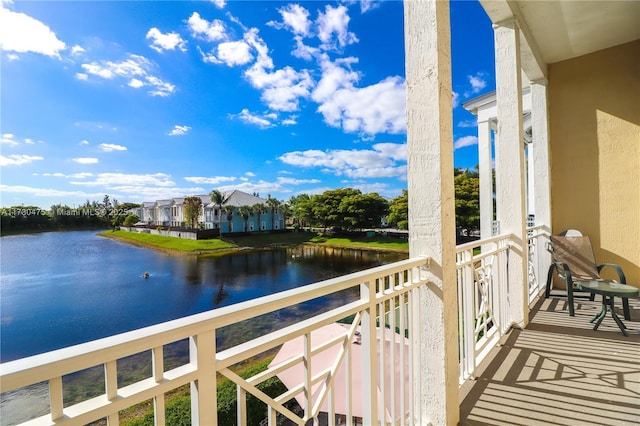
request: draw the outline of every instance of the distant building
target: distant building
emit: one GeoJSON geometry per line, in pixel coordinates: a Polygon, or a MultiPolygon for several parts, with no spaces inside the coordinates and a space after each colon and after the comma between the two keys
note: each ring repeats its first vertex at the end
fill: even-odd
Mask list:
{"type": "MultiPolygon", "coordinates": [[[[222,192],[226,201],[221,207],[212,203],[210,195],[194,195],[202,199],[202,210],[198,220],[199,227],[205,229],[220,229],[222,233],[265,231],[285,229],[285,218],[284,211],[280,208],[272,208],[268,205],[267,200],[238,190],[222,192]],[[246,221],[239,213],[238,209],[243,206],[254,208],[246,221]],[[262,205],[261,209],[255,209],[256,205],[262,205]]],[[[186,197],[176,198],[142,203],[140,210],[140,221],[149,226],[178,227],[184,227],[187,223],[184,213],[184,201],[186,197]]]]}

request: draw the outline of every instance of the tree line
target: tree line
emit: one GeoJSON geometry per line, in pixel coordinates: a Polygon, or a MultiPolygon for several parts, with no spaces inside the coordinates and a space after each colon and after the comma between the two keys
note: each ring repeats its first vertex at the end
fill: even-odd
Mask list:
{"type": "MultiPolygon", "coordinates": [[[[354,230],[387,226],[407,230],[409,225],[408,218],[408,190],[403,190],[401,195],[391,200],[387,200],[376,193],[364,194],[359,190],[351,188],[332,189],[317,195],[302,194],[292,197],[289,201],[289,218],[294,221],[294,226],[301,227],[320,227],[324,229],[333,227],[348,230],[354,230]]],[[[474,230],[479,228],[480,217],[479,200],[479,176],[477,171],[472,170],[454,169],[456,224],[458,229],[474,230]]]]}
{"type": "Polygon", "coordinates": [[[0,209],[0,225],[2,232],[13,231],[67,229],[86,228],[109,228],[136,223],[139,217],[126,213],[132,208],[139,207],[140,204],[126,202],[122,203],[105,195],[102,201],[87,201],[83,204],[71,207],[65,204],[53,204],[49,211],[36,206],[14,206],[0,209]]]}
{"type": "MultiPolygon", "coordinates": [[[[302,194],[291,197],[286,203],[268,195],[266,203],[235,207],[226,205],[228,200],[221,191],[214,190],[210,193],[211,201],[223,214],[218,215],[219,221],[225,219],[231,223],[234,214],[243,218],[246,231],[248,219],[253,215],[257,215],[260,224],[260,216],[270,212],[273,221],[276,209],[283,211],[290,225],[297,227],[337,228],[347,230],[357,230],[387,226],[408,230],[408,190],[403,190],[401,195],[390,201],[376,193],[365,193],[353,188],[339,188],[314,195],[302,194]]],[[[121,225],[130,226],[139,221],[138,216],[127,214],[127,210],[141,206],[135,203],[120,203],[106,194],[102,201],[87,201],[77,208],[61,204],[52,205],[49,211],[33,206],[17,206],[0,209],[1,230],[8,231],[84,228],[113,228],[121,225]]],[[[456,169],[454,174],[456,222],[457,229],[478,230],[480,220],[479,197],[479,176],[477,171],[456,169]]],[[[201,197],[185,197],[184,202],[184,212],[185,224],[193,228],[197,227],[202,208],[201,197]]]]}

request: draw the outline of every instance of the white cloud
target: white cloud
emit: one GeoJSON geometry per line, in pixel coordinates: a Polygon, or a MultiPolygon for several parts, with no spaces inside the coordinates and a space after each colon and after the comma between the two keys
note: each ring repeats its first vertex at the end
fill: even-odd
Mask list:
{"type": "Polygon", "coordinates": [[[225,26],[223,22],[217,19],[210,22],[201,18],[197,12],[194,12],[187,22],[191,30],[194,37],[203,38],[208,41],[218,41],[226,38],[225,26]]]}
{"type": "Polygon", "coordinates": [[[359,0],[359,1],[361,8],[361,13],[365,13],[371,10],[373,10],[379,7],[382,1],[383,0],[359,0]]]}
{"type": "Polygon", "coordinates": [[[226,3],[226,1],[224,0],[211,0],[216,6],[217,7],[221,9],[225,7],[226,3]]]}
{"type": "Polygon", "coordinates": [[[240,113],[235,116],[241,119],[244,123],[255,125],[261,128],[268,128],[273,126],[274,124],[266,118],[255,115],[249,112],[249,110],[245,108],[240,113]]]}
{"type": "Polygon", "coordinates": [[[297,123],[297,116],[295,115],[293,115],[288,118],[282,120],[281,123],[282,125],[287,126],[296,125],[297,123]]]}
{"type": "Polygon", "coordinates": [[[294,34],[304,36],[309,36],[312,22],[309,19],[309,13],[307,9],[297,4],[290,4],[279,9],[278,10],[282,18],[282,22],[271,21],[266,24],[278,28],[286,28],[294,34]]]}
{"type": "Polygon", "coordinates": [[[253,59],[253,55],[250,52],[250,47],[245,41],[235,41],[231,42],[226,42],[218,44],[218,60],[223,62],[230,66],[239,65],[243,65],[249,62],[253,59]]]}
{"type": "Polygon", "coordinates": [[[80,145],[89,145],[89,141],[85,140],[81,140],[80,143],[80,145]]]}
{"type": "Polygon", "coordinates": [[[98,146],[100,147],[102,151],[106,152],[119,151],[126,151],[127,147],[120,145],[103,143],[98,146]]]}
{"type": "Polygon", "coordinates": [[[389,77],[378,83],[362,88],[349,87],[336,90],[330,97],[322,102],[318,109],[323,115],[325,122],[334,127],[342,127],[344,131],[351,133],[358,133],[372,135],[385,132],[390,133],[402,133],[406,131],[406,89],[404,80],[399,77],[389,77]]]}
{"type": "Polygon", "coordinates": [[[245,33],[245,41],[258,52],[257,61],[244,73],[253,87],[262,91],[261,99],[271,109],[277,111],[297,111],[299,107],[299,99],[309,97],[314,82],[307,70],[297,71],[289,66],[272,72],[274,66],[272,60],[268,54],[268,48],[266,44],[257,34],[257,30],[254,29],[245,33]]]}
{"type": "Polygon", "coordinates": [[[73,158],[72,161],[73,161],[80,164],[96,164],[100,161],[96,158],[85,157],[81,157],[79,158],[73,158]]]}
{"type": "Polygon", "coordinates": [[[138,88],[145,86],[150,86],[149,94],[153,96],[168,96],[175,92],[175,86],[165,82],[150,73],[154,67],[153,63],[143,56],[131,54],[128,58],[118,62],[110,61],[101,61],[80,65],[86,74],[77,73],[76,77],[81,80],[87,80],[89,74],[109,80],[114,79],[117,77],[127,79],[129,87],[138,88]]]}
{"type": "Polygon", "coordinates": [[[292,192],[277,183],[264,181],[265,180],[260,180],[257,182],[252,182],[246,181],[242,183],[230,185],[222,186],[218,188],[221,191],[227,191],[236,189],[248,193],[263,193],[286,192],[292,192]]]}
{"type": "Polygon", "coordinates": [[[95,193],[88,193],[80,191],[68,191],[53,189],[41,188],[37,188],[25,186],[0,185],[0,192],[5,193],[9,193],[28,194],[36,196],[49,197],[77,197],[85,199],[97,197],[101,197],[105,194],[103,192],[95,193]]]}
{"type": "Polygon", "coordinates": [[[236,180],[236,177],[224,176],[216,176],[212,177],[185,177],[184,180],[198,184],[217,185],[222,182],[232,182],[236,180]]]}
{"type": "Polygon", "coordinates": [[[164,51],[177,49],[186,52],[186,42],[177,32],[163,33],[158,29],[154,27],[149,30],[145,38],[153,40],[150,47],[160,53],[164,51]]]}
{"type": "Polygon", "coordinates": [[[128,82],[129,87],[136,88],[136,89],[144,86],[144,82],[141,81],[141,80],[134,78],[128,82]]]}
{"type": "Polygon", "coordinates": [[[75,78],[82,81],[87,81],[88,79],[88,74],[84,73],[76,73],[75,78]]]}
{"type": "Polygon", "coordinates": [[[478,140],[477,136],[463,136],[465,137],[458,138],[454,143],[454,150],[461,148],[478,144],[478,140]]]}
{"type": "Polygon", "coordinates": [[[183,126],[179,125],[175,125],[175,127],[167,134],[170,136],[177,136],[186,134],[191,128],[191,127],[185,125],[183,126]]]}
{"type": "Polygon", "coordinates": [[[484,73],[479,72],[474,76],[469,75],[468,78],[470,84],[471,84],[473,93],[478,93],[483,89],[485,88],[487,84],[484,78],[485,77],[484,73]]]}
{"type": "Polygon", "coordinates": [[[459,106],[460,104],[460,98],[458,93],[456,92],[452,92],[452,107],[455,108],[459,106]]]}
{"type": "Polygon", "coordinates": [[[478,126],[477,119],[471,119],[473,120],[468,120],[462,121],[458,123],[457,127],[464,128],[473,128],[478,126]]]}
{"type": "Polygon", "coordinates": [[[84,172],[71,174],[67,175],[60,172],[55,172],[57,173],[42,173],[42,176],[49,177],[58,177],[67,178],[78,179],[82,179],[93,176],[93,174],[88,172],[84,172]]]}
{"type": "Polygon", "coordinates": [[[1,135],[0,141],[2,144],[6,144],[12,146],[16,146],[20,144],[19,142],[15,140],[15,134],[6,133],[1,135]]]}
{"type": "Polygon", "coordinates": [[[0,47],[3,51],[22,53],[32,52],[52,57],[56,57],[60,59],[60,51],[66,50],[66,44],[57,38],[56,34],[45,24],[23,13],[16,13],[4,8],[0,8],[0,47]]]}
{"type": "Polygon", "coordinates": [[[318,37],[322,42],[324,48],[329,50],[337,48],[342,48],[347,45],[355,43],[359,41],[355,34],[348,31],[348,26],[350,19],[348,13],[348,9],[344,6],[333,7],[330,5],[326,5],[324,13],[320,12],[316,22],[318,29],[318,37]]]}
{"type": "Polygon", "coordinates": [[[7,156],[0,155],[0,166],[18,166],[30,163],[36,161],[43,160],[44,158],[40,156],[35,156],[19,154],[15,154],[7,156]]]}
{"type": "Polygon", "coordinates": [[[71,49],[71,53],[74,57],[75,56],[79,55],[85,52],[85,49],[78,45],[74,45],[71,49]]]}
{"type": "Polygon", "coordinates": [[[95,180],[79,182],[70,182],[73,184],[77,185],[113,187],[130,185],[134,186],[149,185],[166,188],[175,186],[175,182],[172,181],[170,175],[162,173],[150,174],[137,174],[115,173],[101,173],[97,175],[95,180]]]}
{"type": "Polygon", "coordinates": [[[318,179],[301,179],[282,177],[278,177],[277,180],[278,184],[287,185],[292,185],[313,184],[319,183],[322,182],[318,179]]]}
{"type": "Polygon", "coordinates": [[[245,176],[254,177],[256,176],[256,174],[252,172],[249,171],[245,173],[245,176]]]}
{"type": "Polygon", "coordinates": [[[406,164],[398,164],[406,161],[406,144],[380,143],[372,146],[373,150],[332,150],[322,151],[318,150],[296,151],[283,154],[277,158],[289,165],[308,168],[315,167],[324,168],[325,171],[339,175],[343,175],[353,178],[367,178],[396,177],[406,175],[406,164]]]}

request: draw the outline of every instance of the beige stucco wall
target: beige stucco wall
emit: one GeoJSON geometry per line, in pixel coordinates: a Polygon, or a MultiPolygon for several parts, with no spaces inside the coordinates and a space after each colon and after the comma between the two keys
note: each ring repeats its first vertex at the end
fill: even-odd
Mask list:
{"type": "Polygon", "coordinates": [[[549,99],[550,119],[552,227],[555,234],[569,228],[577,229],[590,236],[594,246],[597,263],[617,263],[623,267],[629,283],[640,287],[640,60],[640,39],[633,42],[554,64],[549,66],[549,99]]]}

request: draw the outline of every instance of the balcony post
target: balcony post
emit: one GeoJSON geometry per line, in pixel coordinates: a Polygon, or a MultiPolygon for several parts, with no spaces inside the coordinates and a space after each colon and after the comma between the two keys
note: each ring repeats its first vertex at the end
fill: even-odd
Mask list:
{"type": "Polygon", "coordinates": [[[206,425],[217,426],[217,393],[215,359],[216,350],[215,331],[210,331],[189,338],[190,353],[190,362],[196,365],[198,373],[198,379],[191,383],[191,416],[193,425],[206,425]]]}
{"type": "MultiPolygon", "coordinates": [[[[550,166],[547,90],[546,80],[531,81],[532,125],[532,132],[534,147],[533,165],[534,181],[535,215],[536,225],[544,226],[547,231],[551,234],[550,166]]],[[[539,239],[537,253],[537,280],[545,281],[548,268],[551,262],[551,255],[539,244],[543,242],[539,239]]]]}
{"type": "Polygon", "coordinates": [[[480,186],[479,190],[480,194],[480,231],[482,239],[491,238],[492,234],[494,217],[493,194],[493,175],[491,139],[491,129],[489,120],[478,121],[478,142],[479,164],[479,182],[480,186]]]}
{"type": "Polygon", "coordinates": [[[449,2],[437,0],[410,0],[404,2],[407,102],[408,186],[409,200],[409,232],[410,256],[430,256],[429,285],[420,288],[419,309],[412,309],[412,322],[419,325],[413,340],[418,344],[414,368],[421,376],[413,378],[414,423],[441,425],[456,424],[459,418],[457,320],[457,295],[455,253],[455,217],[453,171],[452,99],[449,2]]]}
{"type": "Polygon", "coordinates": [[[496,143],[496,211],[502,234],[511,233],[516,236],[509,253],[508,268],[509,323],[524,327],[528,321],[528,290],[526,222],[526,198],[525,182],[523,114],[520,49],[520,31],[516,19],[510,19],[494,25],[496,74],[497,131],[500,143],[496,143]]]}

